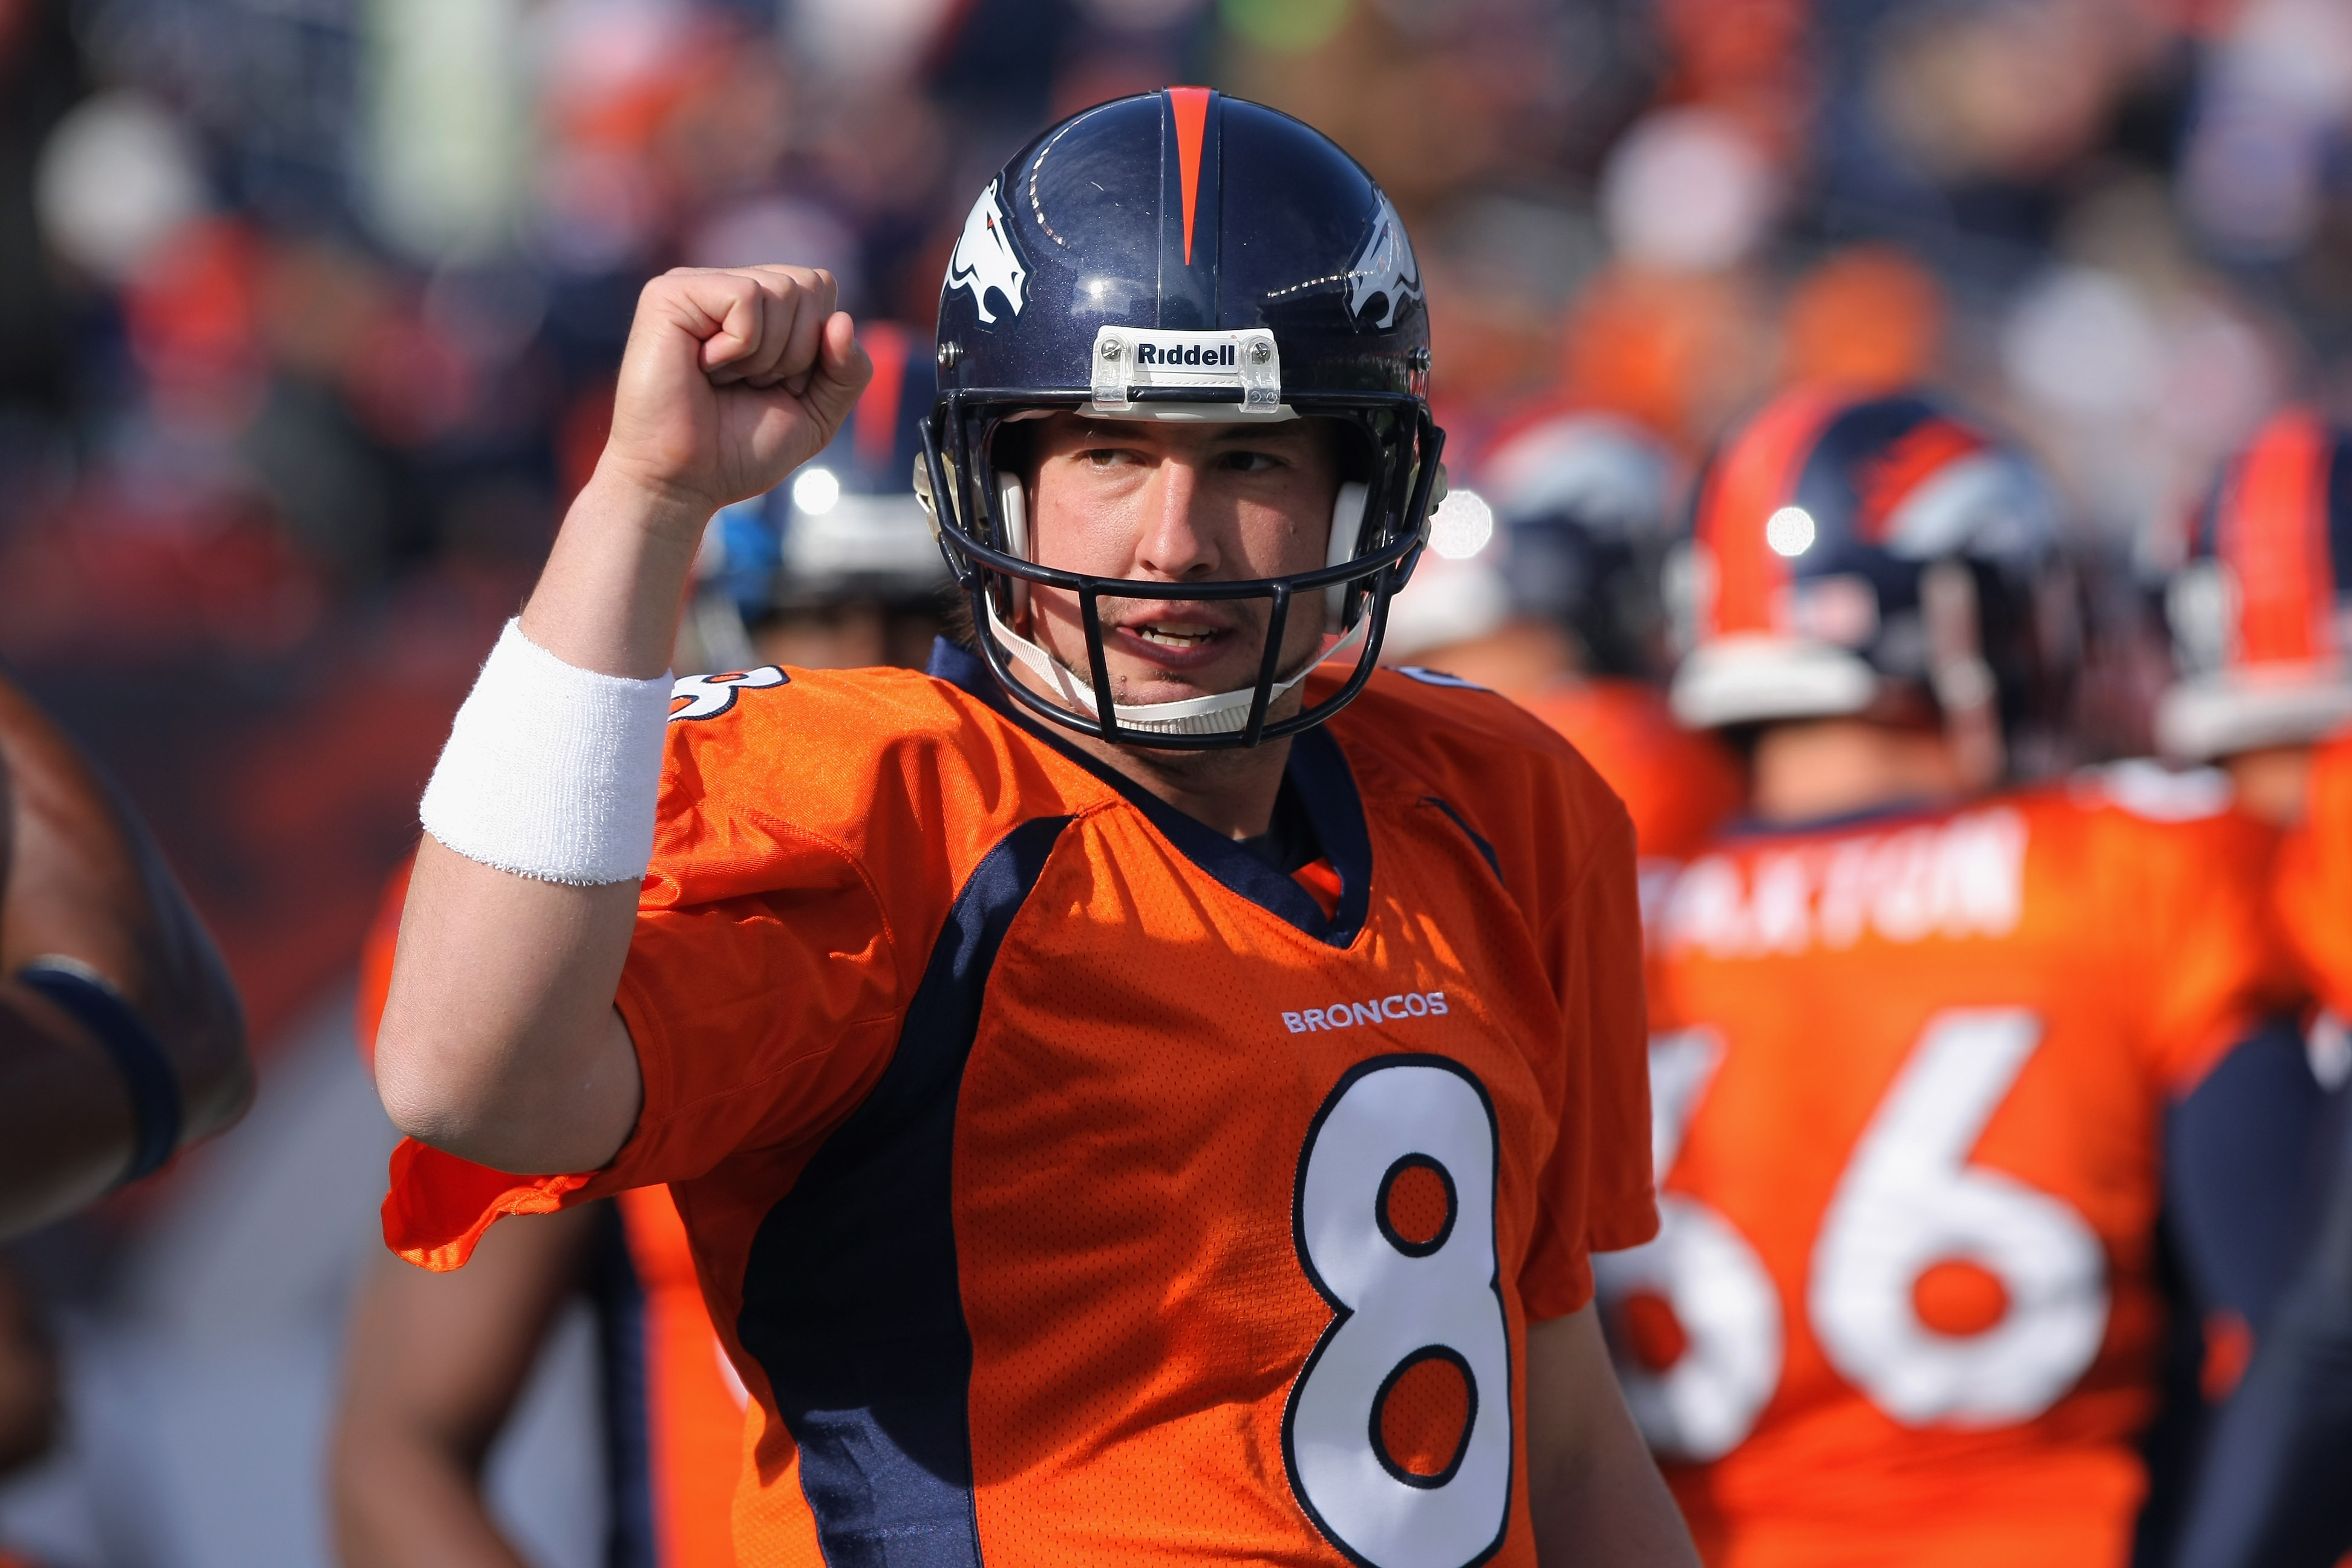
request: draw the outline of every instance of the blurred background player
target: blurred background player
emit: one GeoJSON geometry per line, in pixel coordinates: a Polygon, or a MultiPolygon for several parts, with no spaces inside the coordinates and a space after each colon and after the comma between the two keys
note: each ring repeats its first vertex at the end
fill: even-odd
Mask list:
{"type": "MultiPolygon", "coordinates": [[[[570,1296],[585,1290],[598,1312],[610,1500],[607,1568],[714,1568],[735,1561],[729,1517],[740,1461],[746,1396],[712,1326],[670,1189],[649,1186],[583,1208],[496,1228],[464,1271],[433,1275],[387,1254],[376,1259],[353,1310],[333,1465],[339,1552],[352,1568],[520,1563],[522,1555],[500,1535],[481,1484],[485,1460],[570,1296]]],[[[934,385],[923,340],[887,321],[861,331],[877,372],[835,441],[783,488],[720,511],[710,523],[673,668],[718,670],[775,663],[810,669],[921,664],[936,634],[946,571],[924,514],[905,482],[934,385]]],[[[392,965],[407,876],[396,874],[363,959],[358,1032],[371,1054],[392,965]]]]}
{"type": "Polygon", "coordinates": [[[690,612],[683,620],[673,668],[716,672],[771,664],[814,668],[922,668],[929,656],[950,578],[929,522],[908,481],[920,447],[916,426],[929,408],[937,383],[929,337],[893,321],[862,323],[860,335],[876,369],[846,426],[819,456],[775,490],[721,510],[713,519],[696,564],[697,586],[690,612]]]}
{"type": "MultiPolygon", "coordinates": [[[[1738,737],[1751,755],[1750,816],[1680,874],[1656,926],[1653,1106],[1664,1224],[1658,1242],[1601,1262],[1622,1374],[1709,1562],[1748,1568],[1796,1564],[2124,1563],[2146,1484],[2136,1442],[2155,1405],[2163,1310],[2154,1273],[2160,1170],[2199,1145],[2175,1134],[2228,1079],[2213,1068],[2293,991],[2263,938],[2263,828],[2212,808],[2137,816],[2092,775],[2042,786],[2072,649],[2047,492],[2024,458],[1927,400],[1795,390],[1769,405],[1724,446],[1701,487],[1689,577],[1696,638],[1672,689],[1682,719],[1738,737]]],[[[2227,1188],[2233,1172],[2176,1173],[2227,1188]]]]}
{"type": "MultiPolygon", "coordinates": [[[[240,1005],[216,949],[142,826],[79,751],[11,681],[0,677],[0,1239],[20,1235],[154,1172],[187,1144],[226,1130],[243,1115],[254,1092],[240,1005]]],[[[49,1332],[11,1272],[0,1263],[0,1476],[24,1468],[47,1452],[56,1429],[58,1379],[49,1332]]],[[[0,1565],[23,1561],[0,1545],[0,1565]]]]}
{"type": "Polygon", "coordinates": [[[2352,439],[2313,407],[2297,405],[2280,411],[2225,468],[2209,503],[2195,520],[2187,554],[2166,583],[2165,602],[2179,676],[2158,700],[2154,720],[2158,748],[2177,762],[2217,763],[2230,773],[2243,808],[2283,828],[2303,819],[2314,749],[2352,722],[2352,673],[2346,643],[2352,636],[2352,439]]]}
{"type": "Polygon", "coordinates": [[[230,1127],[250,1103],[252,1082],[238,999],[209,937],[142,828],[75,748],[10,681],[0,679],[0,1238],[15,1236],[84,1205],[112,1187],[150,1174],[186,1144],[230,1127]]]}
{"type": "Polygon", "coordinates": [[[1393,664],[1426,664],[1509,696],[1568,737],[1625,802],[1633,818],[1648,889],[1662,865],[1689,855],[1739,803],[1743,785],[1734,756],[1713,737],[1685,729],[1669,712],[1662,688],[1672,663],[1660,580],[1684,487],[1680,463],[1669,447],[1622,416],[1564,411],[1527,420],[1500,438],[1477,468],[1477,490],[1451,495],[1433,520],[1432,550],[1392,609],[1386,657],[1393,664]]]}
{"type": "MultiPolygon", "coordinates": [[[[2303,1101],[2342,1086],[2352,1062],[2344,1020],[2352,1016],[2352,741],[2341,736],[2352,715],[2346,644],[2352,622],[2352,439],[2311,407],[2284,410],[2229,466],[2166,595],[2183,676],[2158,708],[2158,738],[2174,755],[2227,766],[2246,805],[2283,830],[2272,886],[2280,931],[2313,995],[2303,1101]]],[[[2352,1546],[2352,1510],[2344,1482],[2352,1464],[2352,1167],[2341,1114],[2313,1115],[2284,1094],[2261,1131],[2307,1158],[2280,1208],[2294,1222],[2319,1214],[2293,1276],[2271,1277],[2252,1316],[2252,1361],[2213,1432],[2179,1562],[2194,1566],[2331,1564],[2352,1546]]]]}

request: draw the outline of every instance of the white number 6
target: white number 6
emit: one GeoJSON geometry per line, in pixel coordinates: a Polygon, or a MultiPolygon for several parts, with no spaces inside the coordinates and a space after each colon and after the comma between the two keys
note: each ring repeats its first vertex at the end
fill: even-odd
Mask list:
{"type": "Polygon", "coordinates": [[[1955,1009],[1935,1016],[1865,1130],[1826,1212],[1811,1268],[1810,1311],[1817,1337],[1831,1362],[1891,1417],[1906,1425],[1991,1426],[2029,1419],[2053,1404],[2089,1367],[2102,1341],[2109,1310],[2104,1255],[2095,1233],[2071,1206],[2005,1173],[1967,1163],[1967,1157],[2041,1039],[2035,1015],[2020,1009],[1955,1009]],[[1997,1324],[1974,1334],[1942,1334],[1919,1320],[1914,1288],[1927,1268],[1944,1258],[1973,1261],[2000,1282],[2007,1309],[1997,1324]]]}
{"type": "Polygon", "coordinates": [[[1507,1528],[1513,1459],[1511,1358],[1496,1256],[1494,1207],[1498,1142],[1493,1108],[1482,1085],[1457,1063],[1430,1055],[1380,1058],[1350,1068],[1317,1114],[1300,1156],[1294,1222],[1301,1266],[1336,1314],[1293,1385],[1283,1429],[1292,1486],[1311,1520],[1354,1562],[1375,1568],[1463,1568],[1493,1553],[1507,1528]]]}

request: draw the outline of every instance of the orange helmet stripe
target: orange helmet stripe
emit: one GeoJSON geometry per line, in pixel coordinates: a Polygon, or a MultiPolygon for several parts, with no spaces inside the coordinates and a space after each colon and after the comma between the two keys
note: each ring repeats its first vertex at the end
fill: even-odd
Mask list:
{"type": "Polygon", "coordinates": [[[1790,571],[1790,563],[1769,548],[1764,524],[1775,510],[1790,502],[1818,435],[1843,405],[1837,395],[1822,389],[1801,389],[1784,395],[1765,408],[1725,449],[1705,484],[1696,521],[1696,536],[1712,556],[1715,580],[1706,636],[1777,631],[1790,571]]]}
{"type": "Polygon", "coordinates": [[[1169,87],[1167,90],[1177,135],[1181,180],[1185,266],[1192,266],[1193,234],[1208,104],[1213,89],[1203,87],[1169,87]]]}
{"type": "Polygon", "coordinates": [[[2326,428],[2311,412],[2298,409],[2281,415],[2265,426],[2239,462],[2216,521],[2215,552],[2236,577],[2240,604],[2235,663],[2302,663],[2333,652],[2332,616],[2336,593],[2328,535],[2326,497],[2330,449],[2326,428]]]}

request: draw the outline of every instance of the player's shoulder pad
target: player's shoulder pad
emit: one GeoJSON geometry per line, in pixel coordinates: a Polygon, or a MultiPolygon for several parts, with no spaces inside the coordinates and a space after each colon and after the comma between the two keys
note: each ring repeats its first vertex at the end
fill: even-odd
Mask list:
{"type": "Polygon", "coordinates": [[[990,768],[982,758],[1003,746],[1009,726],[977,699],[920,671],[889,668],[814,670],[767,666],[753,669],[680,678],[674,686],[667,733],[668,783],[687,786],[675,801],[666,786],[665,813],[690,799],[718,798],[763,810],[785,805],[796,818],[856,813],[888,779],[927,776],[948,783],[990,768]]]}
{"type": "Polygon", "coordinates": [[[1475,817],[1521,810],[1537,795],[1566,800],[1571,816],[1584,820],[1591,832],[1626,812],[1613,791],[1570,742],[1551,726],[1498,693],[1441,672],[1414,668],[1387,668],[1375,673],[1358,698],[1331,722],[1350,754],[1364,757],[1412,789],[1440,796],[1475,817]]]}
{"type": "Polygon", "coordinates": [[[1576,750],[1556,729],[1498,693],[1459,678],[1417,666],[1378,669],[1356,700],[1333,721],[1343,728],[1349,742],[1408,758],[1417,755],[1449,758],[1465,752],[1484,752],[1499,760],[1509,756],[1578,761],[1576,750]]]}
{"type": "Polygon", "coordinates": [[[2037,819],[2033,837],[2067,868],[2062,875],[2107,889],[2128,910],[2138,899],[2193,895],[2193,889],[2262,880],[2273,831],[2239,810],[2228,776],[2210,769],[2173,770],[2150,761],[2135,760],[2089,767],[2012,795],[2037,819]]]}

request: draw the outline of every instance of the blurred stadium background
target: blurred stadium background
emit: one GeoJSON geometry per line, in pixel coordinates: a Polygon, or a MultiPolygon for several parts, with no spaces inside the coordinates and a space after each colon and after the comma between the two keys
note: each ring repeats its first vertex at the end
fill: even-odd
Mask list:
{"type": "MultiPolygon", "coordinates": [[[[831,266],[860,318],[905,322],[919,353],[970,192],[1038,126],[1095,100],[1172,81],[1205,81],[1300,114],[1357,153],[1392,195],[1417,238],[1433,318],[1435,391],[1457,478],[1517,418],[1561,401],[1635,417],[1696,462],[1729,419],[1796,377],[1941,384],[2023,436],[2065,486],[2078,538],[2127,598],[2133,563],[2160,563],[2221,453],[2287,395],[2352,405],[2352,9],[2341,0],[0,0],[0,656],[111,767],[162,836],[244,984],[266,1066],[255,1119],[160,1184],[16,1250],[63,1348],[65,1426],[50,1459],[0,1487],[0,1538],[57,1566],[327,1562],[320,1475],[341,1310],[393,1142],[351,1048],[354,956],[455,705],[599,449],[613,371],[638,284],[663,267],[787,259],[831,266]]],[[[584,1321],[559,1340],[497,1467],[501,1506],[544,1563],[595,1562],[599,1502],[584,1321]]],[[[2107,755],[2140,751],[2156,658],[2124,647],[2103,662],[2083,733],[2107,755]]]]}

